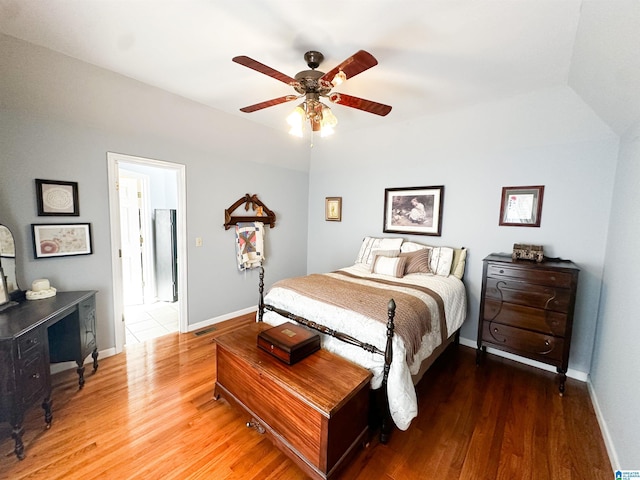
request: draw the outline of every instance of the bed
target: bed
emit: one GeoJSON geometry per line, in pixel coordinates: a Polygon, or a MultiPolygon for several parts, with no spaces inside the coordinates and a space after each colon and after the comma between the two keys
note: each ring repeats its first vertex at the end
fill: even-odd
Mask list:
{"type": "MultiPolygon", "coordinates": [[[[382,395],[387,404],[383,408],[399,429],[406,430],[418,413],[415,386],[427,369],[446,347],[458,338],[459,330],[465,319],[467,308],[465,287],[462,281],[467,253],[465,248],[434,247],[398,238],[365,237],[354,264],[330,273],[314,274],[276,282],[263,297],[263,270],[260,282],[260,301],[258,319],[275,326],[287,321],[294,320],[320,331],[322,348],[346,358],[372,371],[371,388],[375,391],[383,390],[382,395]]],[[[383,423],[381,440],[386,443],[390,430],[383,423]]]]}

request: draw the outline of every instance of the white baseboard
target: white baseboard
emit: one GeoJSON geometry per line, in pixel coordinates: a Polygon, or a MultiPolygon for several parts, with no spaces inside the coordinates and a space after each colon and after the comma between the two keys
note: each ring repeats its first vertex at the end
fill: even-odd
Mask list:
{"type": "Polygon", "coordinates": [[[188,332],[199,330],[233,318],[252,313],[257,312],[258,308],[257,306],[253,306],[240,310],[216,317],[193,324],[188,325],[188,332]]]}
{"type": "MultiPolygon", "coordinates": [[[[488,347],[487,352],[495,355],[544,370],[556,373],[555,367],[533,360],[499,350],[488,347]]],[[[569,368],[567,372],[567,377],[584,382],[587,382],[588,377],[588,373],[569,368]]],[[[460,344],[477,349],[477,341],[460,337],[460,344]]]]}
{"type": "MultiPolygon", "coordinates": [[[[64,362],[52,364],[50,366],[50,370],[51,374],[54,374],[71,369],[77,369],[77,364],[73,360],[68,362],[64,362]]],[[[112,356],[116,354],[115,348],[113,347],[98,352],[98,363],[102,359],[112,356]]],[[[85,368],[92,368],[92,357],[88,356],[85,360],[85,368]]]]}
{"type": "Polygon", "coordinates": [[[591,381],[590,375],[587,381],[587,385],[591,400],[602,435],[609,458],[613,468],[613,471],[620,470],[620,464],[617,453],[615,449],[613,441],[599,404],[595,390],[591,381]]]}

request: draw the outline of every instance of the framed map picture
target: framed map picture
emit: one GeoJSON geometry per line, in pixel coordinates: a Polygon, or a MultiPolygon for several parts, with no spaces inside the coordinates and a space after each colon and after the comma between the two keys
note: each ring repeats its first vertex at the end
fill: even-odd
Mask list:
{"type": "Polygon", "coordinates": [[[92,253],[91,235],[91,225],[88,223],[75,223],[73,224],[32,224],[32,228],[35,259],[43,258],[78,255],[86,255],[92,253]]]}

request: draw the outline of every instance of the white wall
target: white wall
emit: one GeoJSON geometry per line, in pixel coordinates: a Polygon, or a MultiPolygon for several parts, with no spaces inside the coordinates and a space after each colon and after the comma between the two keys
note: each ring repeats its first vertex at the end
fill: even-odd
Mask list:
{"type": "Polygon", "coordinates": [[[445,185],[442,237],[414,236],[412,240],[436,245],[465,246],[469,249],[465,278],[469,300],[469,314],[462,331],[463,338],[476,340],[483,257],[493,252],[511,252],[514,243],[543,244],[546,254],[573,260],[581,268],[569,368],[584,376],[589,373],[604,261],[606,234],[619,140],[568,87],[543,91],[436,117],[429,117],[399,126],[390,125],[379,131],[363,130],[332,138],[313,149],[310,180],[308,271],[313,272],[330,270],[353,263],[363,236],[391,235],[382,233],[384,188],[445,185]],[[545,191],[540,228],[498,226],[502,186],[545,185],[545,191]],[[324,200],[326,196],[343,196],[343,222],[324,222],[324,200]]]}
{"type": "Polygon", "coordinates": [[[187,189],[188,289],[189,324],[195,324],[256,305],[258,300],[257,271],[239,273],[235,260],[233,230],[224,230],[224,210],[246,193],[257,194],[278,216],[276,228],[266,230],[267,283],[284,277],[303,274],[305,269],[308,184],[308,152],[306,147],[292,142],[289,136],[213,110],[132,80],[9,37],[0,35],[0,108],[0,223],[6,224],[16,236],[18,255],[18,279],[23,290],[29,287],[34,278],[46,277],[59,290],[97,289],[98,347],[104,350],[114,345],[110,237],[106,153],[110,151],[186,165],[187,189]],[[92,223],[94,254],[86,256],[34,259],[30,224],[66,222],[71,221],[92,223]],[[35,178],[75,181],[79,184],[80,217],[37,217],[35,192],[35,178]],[[203,247],[195,248],[195,237],[203,237],[203,247]]]}
{"type": "Polygon", "coordinates": [[[605,432],[614,449],[613,456],[614,468],[638,470],[640,462],[640,418],[638,414],[638,399],[640,395],[640,349],[637,342],[640,337],[640,323],[637,316],[640,311],[640,252],[637,247],[640,236],[640,218],[638,214],[640,207],[640,123],[622,139],[615,181],[613,201],[608,229],[608,235],[598,327],[595,344],[591,380],[602,418],[606,424],[605,432]]]}

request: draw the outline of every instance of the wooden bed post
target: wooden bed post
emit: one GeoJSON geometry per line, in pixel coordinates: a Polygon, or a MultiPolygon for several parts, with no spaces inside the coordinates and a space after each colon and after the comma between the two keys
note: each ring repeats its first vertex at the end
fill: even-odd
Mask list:
{"type": "Polygon", "coordinates": [[[259,275],[259,294],[258,317],[258,322],[263,322],[264,306],[264,268],[261,264],[259,275]]]}
{"type": "Polygon", "coordinates": [[[393,427],[393,423],[391,418],[388,400],[387,387],[389,373],[393,355],[393,350],[392,343],[394,332],[394,319],[396,306],[395,302],[392,298],[388,304],[387,340],[384,356],[384,365],[382,386],[383,404],[382,420],[380,436],[380,442],[384,444],[388,442],[393,427]]]}
{"type": "Polygon", "coordinates": [[[380,442],[385,444],[389,441],[394,425],[390,412],[387,390],[389,372],[393,357],[394,320],[396,307],[396,302],[392,299],[388,302],[387,315],[386,345],[384,352],[372,344],[363,342],[349,335],[332,329],[282,309],[264,303],[264,268],[260,265],[259,284],[259,300],[257,321],[262,323],[264,311],[268,310],[288,319],[349,344],[362,348],[366,351],[384,356],[384,363],[382,384],[380,389],[372,390],[369,421],[371,430],[380,424],[380,442]]]}

